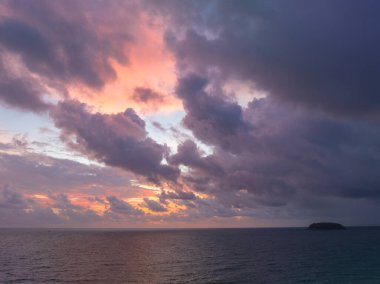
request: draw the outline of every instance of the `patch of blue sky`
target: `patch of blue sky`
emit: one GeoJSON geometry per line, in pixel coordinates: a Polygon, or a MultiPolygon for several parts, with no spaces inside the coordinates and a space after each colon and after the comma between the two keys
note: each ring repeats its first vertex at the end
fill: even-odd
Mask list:
{"type": "Polygon", "coordinates": [[[53,123],[49,118],[47,114],[44,115],[12,109],[0,105],[0,138],[5,142],[10,142],[13,137],[25,137],[28,143],[28,151],[41,154],[60,159],[68,159],[87,164],[95,164],[99,165],[100,164],[68,149],[59,139],[59,130],[55,127],[53,123]]]}
{"type": "Polygon", "coordinates": [[[146,127],[150,137],[156,141],[161,144],[166,144],[170,149],[172,154],[173,153],[177,152],[177,146],[187,138],[195,142],[201,150],[203,152],[207,155],[211,154],[213,151],[212,147],[203,143],[194,137],[191,131],[183,127],[181,122],[184,117],[186,113],[182,110],[178,111],[163,114],[162,113],[156,114],[151,114],[144,117],[145,121],[147,122],[146,127]],[[171,129],[173,127],[177,129],[183,134],[183,139],[176,137],[171,129]],[[160,129],[154,126],[153,122],[158,122],[164,129],[160,129]]]}

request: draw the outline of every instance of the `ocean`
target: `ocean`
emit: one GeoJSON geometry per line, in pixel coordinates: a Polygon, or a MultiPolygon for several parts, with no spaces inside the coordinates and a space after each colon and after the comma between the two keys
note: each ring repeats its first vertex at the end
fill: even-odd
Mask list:
{"type": "Polygon", "coordinates": [[[380,227],[358,227],[340,231],[312,231],[301,228],[255,229],[194,229],[172,230],[126,230],[0,229],[0,283],[7,283],[380,283],[380,227]]]}

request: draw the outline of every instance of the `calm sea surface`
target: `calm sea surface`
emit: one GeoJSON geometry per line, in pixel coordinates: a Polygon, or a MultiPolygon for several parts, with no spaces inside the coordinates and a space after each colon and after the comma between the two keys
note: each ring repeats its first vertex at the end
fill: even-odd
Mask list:
{"type": "Polygon", "coordinates": [[[345,231],[312,231],[295,229],[227,229],[193,230],[131,231],[93,230],[48,230],[0,229],[0,283],[185,283],[380,283],[380,228],[350,228],[345,231]]]}

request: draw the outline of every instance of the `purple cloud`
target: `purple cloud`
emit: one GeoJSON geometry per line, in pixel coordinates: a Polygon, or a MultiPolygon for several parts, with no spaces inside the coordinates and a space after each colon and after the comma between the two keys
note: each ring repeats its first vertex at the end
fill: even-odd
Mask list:
{"type": "Polygon", "coordinates": [[[107,196],[106,200],[107,199],[109,206],[107,213],[109,214],[116,213],[114,214],[119,214],[133,216],[139,216],[144,214],[144,212],[134,207],[127,202],[118,198],[115,196],[107,196]]]}
{"type": "Polygon", "coordinates": [[[163,95],[149,88],[143,87],[137,87],[139,88],[135,88],[132,98],[136,101],[138,102],[147,103],[151,102],[162,103],[164,102],[164,98],[163,95]]]}
{"type": "Polygon", "coordinates": [[[178,97],[182,99],[187,114],[183,120],[184,125],[193,131],[194,135],[201,140],[207,143],[220,145],[222,148],[229,149],[235,148],[233,144],[234,139],[249,130],[249,126],[243,119],[243,112],[241,107],[236,103],[231,101],[218,89],[216,94],[208,92],[204,89],[208,86],[208,80],[195,74],[191,74],[179,80],[176,92],[178,97]]]}
{"type": "MultiPolygon", "coordinates": [[[[47,1],[17,1],[3,1],[0,6],[6,13],[0,21],[0,56],[1,60],[0,93],[0,99],[10,106],[37,112],[45,111],[48,106],[43,97],[50,94],[53,89],[62,97],[68,97],[69,93],[67,89],[67,85],[75,85],[84,86],[96,90],[100,89],[108,82],[116,79],[116,72],[110,61],[128,65],[128,59],[124,47],[133,41],[131,33],[136,27],[133,23],[138,13],[132,13],[122,19],[129,29],[119,29],[117,24],[112,24],[114,29],[110,31],[102,28],[109,17],[113,17],[115,6],[99,2],[95,3],[91,1],[84,3],[80,3],[76,1],[66,1],[62,3],[47,1]],[[15,71],[15,65],[19,70],[15,71]]],[[[131,10],[131,5],[124,3],[131,10]]]]}
{"type": "Polygon", "coordinates": [[[149,209],[154,212],[165,212],[168,210],[162,204],[158,202],[148,198],[144,198],[144,201],[148,209],[149,209]]]}
{"type": "Polygon", "coordinates": [[[241,151],[228,151],[219,144],[220,134],[217,127],[208,133],[216,139],[208,137],[202,141],[215,141],[213,154],[205,156],[201,154],[194,142],[187,141],[178,146],[178,152],[168,158],[169,162],[175,165],[181,164],[189,168],[189,172],[183,173],[182,177],[185,183],[195,189],[216,196],[224,205],[240,208],[260,206],[283,206],[298,199],[311,199],[326,196],[351,199],[378,199],[380,195],[380,180],[377,173],[380,166],[379,148],[380,144],[380,131],[376,124],[360,121],[349,121],[330,116],[322,112],[305,110],[291,106],[282,104],[275,100],[267,98],[252,101],[244,111],[244,125],[251,125],[242,136],[233,136],[233,146],[241,151]]]}
{"type": "Polygon", "coordinates": [[[85,105],[76,101],[62,101],[50,113],[57,127],[62,130],[61,138],[71,148],[108,165],[122,168],[144,176],[152,181],[157,182],[162,178],[175,181],[179,174],[179,170],[174,167],[167,165],[161,163],[164,157],[168,155],[168,150],[166,146],[159,144],[147,136],[145,128],[145,122],[131,109],[127,109],[124,113],[110,114],[93,113],[89,112],[85,105]]]}
{"type": "Polygon", "coordinates": [[[306,3],[302,1],[294,1],[287,3],[278,0],[268,1],[243,1],[221,1],[189,3],[185,2],[154,6],[155,10],[169,15],[172,21],[166,37],[168,46],[175,54],[180,72],[193,72],[205,74],[212,70],[217,70],[222,78],[245,80],[253,82],[258,89],[263,89],[275,97],[291,102],[325,110],[337,114],[354,117],[378,119],[380,104],[378,78],[380,74],[379,57],[380,40],[378,40],[379,22],[376,12],[380,4],[375,1],[345,1],[335,0],[328,3],[320,2],[306,3]]]}

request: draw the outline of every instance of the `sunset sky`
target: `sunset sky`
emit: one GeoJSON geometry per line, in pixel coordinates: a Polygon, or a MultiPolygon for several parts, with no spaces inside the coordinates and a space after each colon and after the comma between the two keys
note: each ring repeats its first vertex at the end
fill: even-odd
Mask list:
{"type": "Polygon", "coordinates": [[[380,225],[380,1],[331,0],[327,1],[280,0],[244,1],[147,1],[97,0],[81,1],[5,0],[0,2],[0,227],[230,227],[303,226],[314,221],[335,221],[350,225],[380,225]]]}

